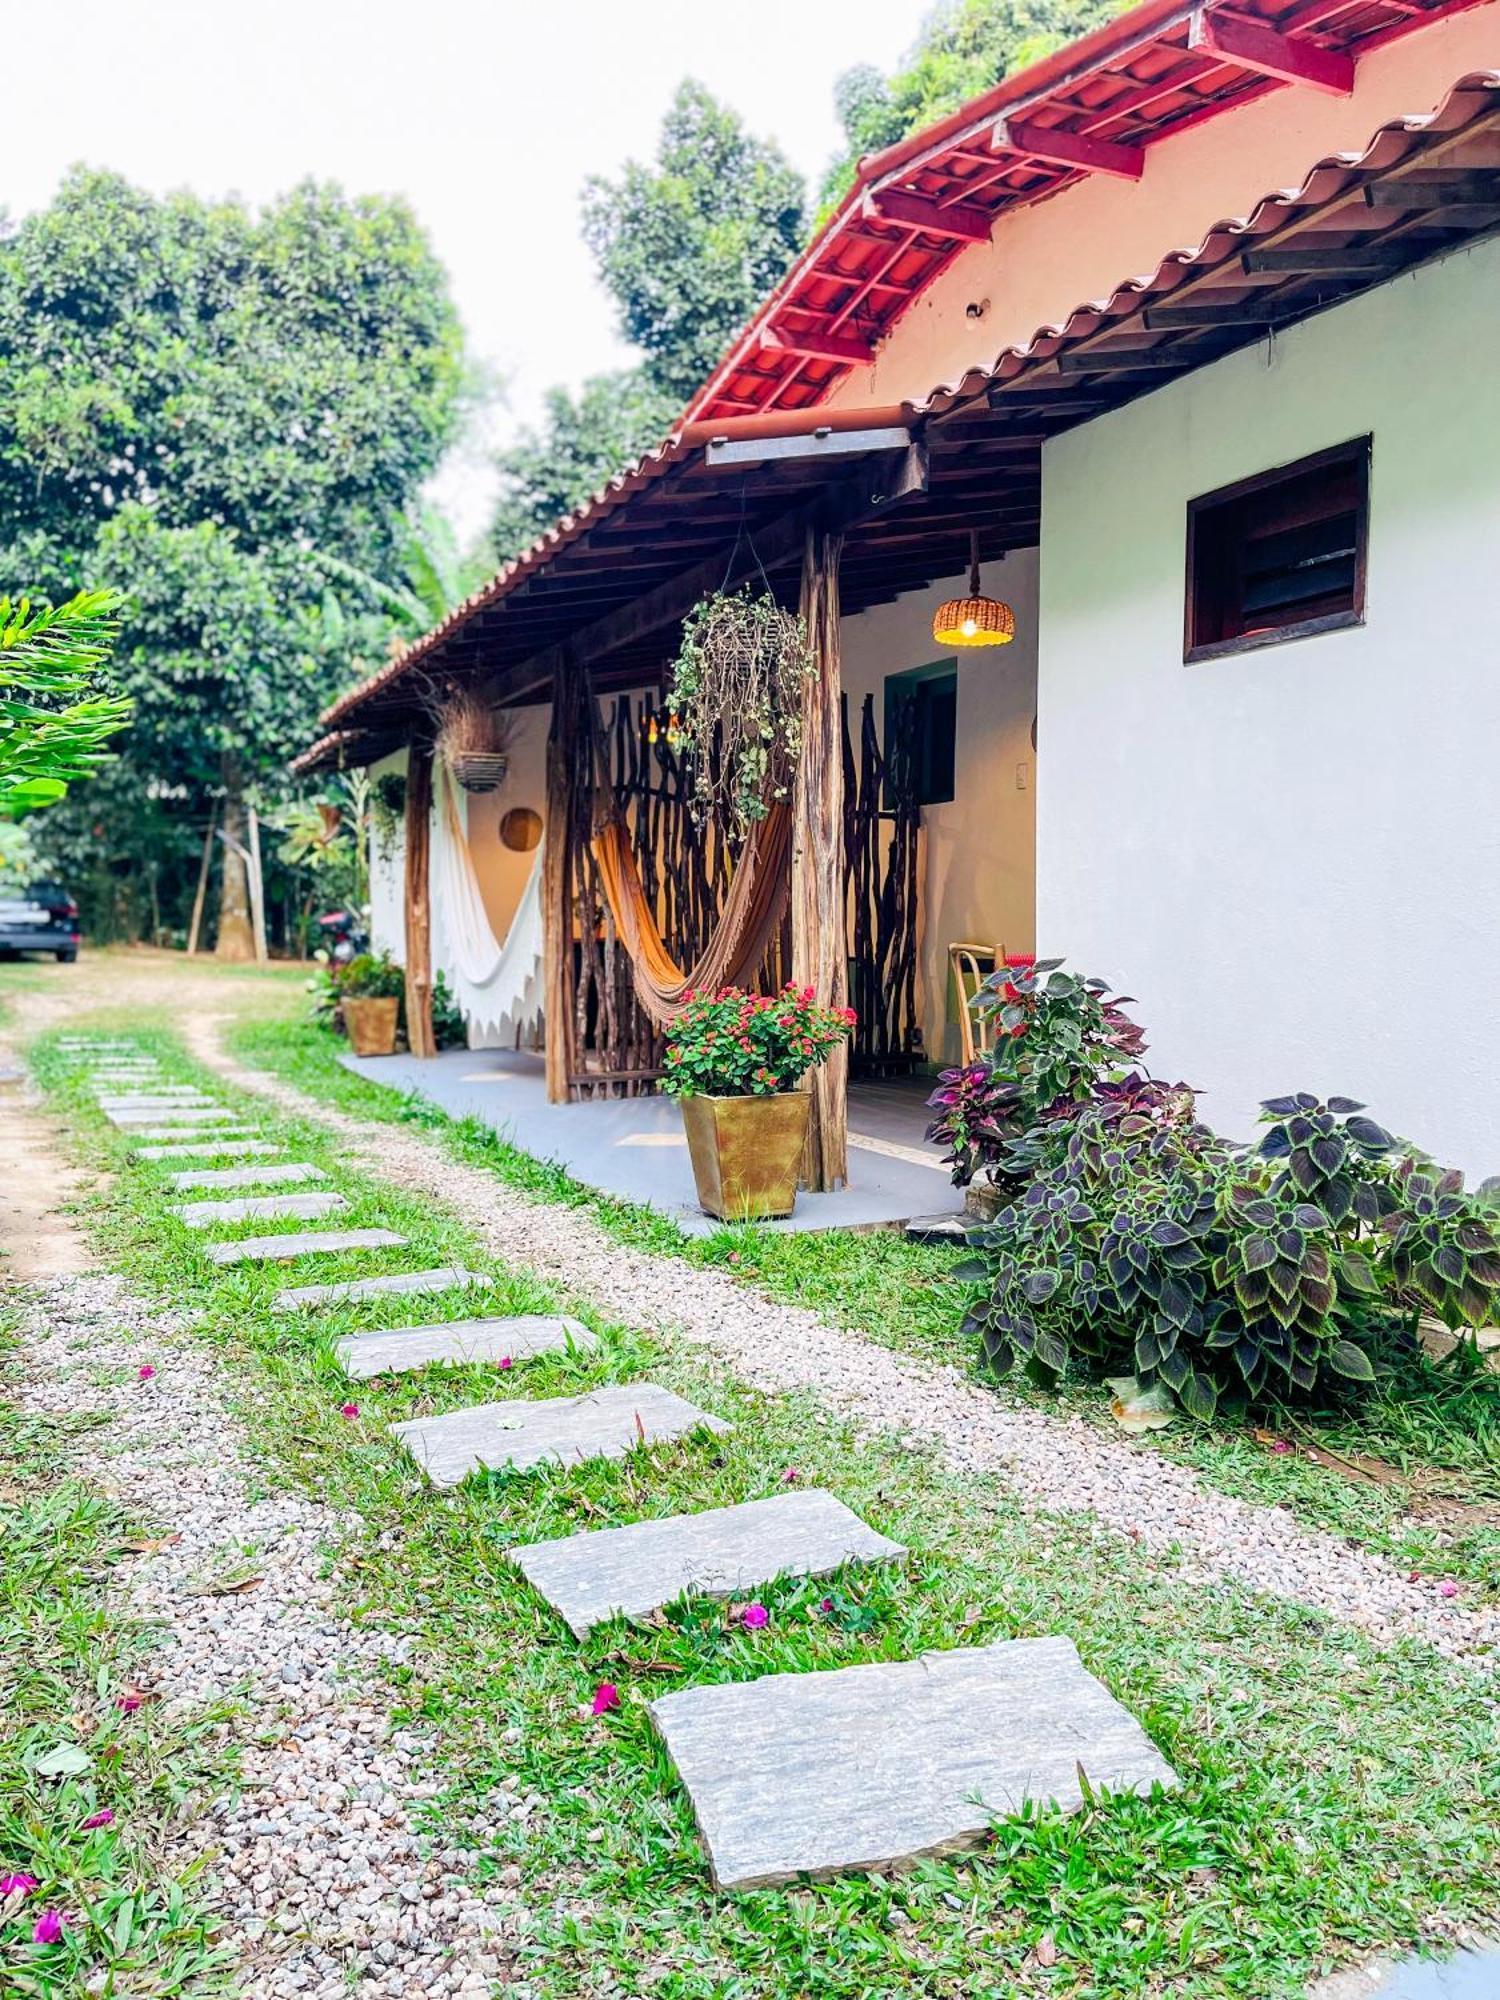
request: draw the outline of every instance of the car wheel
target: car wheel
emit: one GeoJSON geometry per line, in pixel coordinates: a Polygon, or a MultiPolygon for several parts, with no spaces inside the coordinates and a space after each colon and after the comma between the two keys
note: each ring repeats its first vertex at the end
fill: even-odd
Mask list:
{"type": "Polygon", "coordinates": [[[76,962],[77,952],[76,948],[58,950],[56,954],[58,962],[70,964],[76,962]]]}

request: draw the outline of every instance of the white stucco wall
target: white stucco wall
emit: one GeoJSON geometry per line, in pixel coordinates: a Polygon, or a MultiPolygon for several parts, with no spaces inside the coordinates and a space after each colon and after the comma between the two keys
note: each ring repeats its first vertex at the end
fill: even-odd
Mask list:
{"type": "Polygon", "coordinates": [[[982,568],[983,589],[1009,603],[1016,614],[1017,637],[1007,648],[947,651],[932,638],[932,614],[943,600],[966,592],[967,575],[956,576],[843,621],[841,633],[843,677],[856,745],[863,697],[873,691],[877,729],[883,729],[885,677],[950,657],[958,663],[955,801],[923,809],[922,891],[919,924],[922,1026],[927,1053],[936,1062],[958,1058],[957,1025],[947,1020],[947,947],[953,940],[986,941],[1022,952],[1033,948],[1035,764],[1030,732],[1036,710],[1037,552],[1029,549],[982,568]]]}
{"type": "Polygon", "coordinates": [[[1260,1098],[1293,1088],[1349,1093],[1442,1160],[1487,1173],[1500,1167],[1500,1075],[1492,1051],[1500,981],[1500,818],[1494,762],[1500,735],[1500,640],[1494,587],[1500,547],[1500,372],[1491,365],[1500,318],[1500,244],[1492,242],[1412,274],[1057,440],[1044,460],[1039,673],[1038,944],[1136,995],[1156,1071],[1203,1087],[1205,1116],[1228,1134],[1248,1133],[1260,1098]],[[1182,663],[1186,503],[1193,496],[1369,431],[1373,436],[1366,626],[1189,667],[1182,663]]]}
{"type": "MultiPolygon", "coordinates": [[[[397,963],[404,963],[404,834],[399,820],[385,839],[372,824],[370,839],[370,924],[372,948],[376,953],[387,952],[397,963]]],[[[370,766],[369,774],[372,784],[387,773],[405,774],[408,756],[404,749],[370,766]]]]}

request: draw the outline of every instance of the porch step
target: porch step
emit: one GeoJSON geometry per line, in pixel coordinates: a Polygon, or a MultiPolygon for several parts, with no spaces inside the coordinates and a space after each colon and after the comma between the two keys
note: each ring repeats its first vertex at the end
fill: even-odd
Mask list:
{"type": "Polygon", "coordinates": [[[985,1839],[996,1817],[1017,1813],[1028,1801],[1077,1810],[1085,1789],[1145,1793],[1155,1784],[1176,1786],[1176,1776],[1135,1720],[1083,1666],[1070,1639],[1042,1637],[926,1654],[912,1660],[688,1688],[657,1699],[648,1710],[688,1791],[719,1889],[748,1889],[853,1870],[884,1869],[922,1856],[944,1854],[985,1839]]]}
{"type": "Polygon", "coordinates": [[[871,1529],[830,1492],[812,1489],[701,1512],[589,1532],[512,1549],[509,1557],[581,1640],[587,1639],[593,1627],[616,1615],[644,1616],[692,1590],[719,1597],[742,1595],[781,1576],[814,1577],[829,1575],[847,1562],[900,1560],[906,1548],[871,1529]]]}
{"type": "Polygon", "coordinates": [[[272,1303],[276,1309],[285,1310],[368,1299],[383,1296],[438,1292],[490,1284],[489,1276],[458,1267],[437,1267],[420,1271],[293,1288],[279,1292],[272,1303]]]}
{"type": "Polygon", "coordinates": [[[563,1316],[520,1315],[417,1325],[342,1338],[335,1343],[334,1354],[347,1375],[354,1379],[405,1372],[439,1363],[457,1365],[479,1361],[526,1360],[547,1352],[597,1349],[597,1337],[579,1322],[563,1316]]]}
{"type": "Polygon", "coordinates": [[[970,1220],[961,1212],[944,1212],[911,1218],[906,1224],[904,1232],[908,1240],[926,1244],[952,1243],[960,1246],[966,1243],[970,1220]]]}
{"type": "Polygon", "coordinates": [[[175,1191],[185,1192],[197,1189],[229,1189],[254,1186],[285,1185],[325,1179],[325,1171],[304,1162],[222,1169],[202,1169],[177,1172],[169,1177],[175,1191]]]}
{"type": "Polygon", "coordinates": [[[607,1386],[577,1397],[495,1403],[392,1425],[391,1434],[409,1450],[435,1487],[450,1488],[480,1469],[526,1471],[550,1461],[568,1465],[600,1457],[621,1457],[640,1444],[670,1440],[703,1428],[723,1434],[730,1426],[656,1384],[641,1382],[607,1386]]]}
{"type": "Polygon", "coordinates": [[[312,1220],[347,1210],[349,1204],[343,1196],[334,1192],[303,1193],[211,1200],[173,1205],[172,1212],[189,1228],[198,1229],[253,1220],[295,1219],[312,1220]]]}
{"type": "Polygon", "coordinates": [[[330,1254],[352,1250],[402,1246],[408,1239],[382,1227],[339,1231],[311,1231],[248,1237],[234,1241],[209,1244],[203,1247],[209,1259],[220,1266],[244,1262],[276,1262],[305,1256],[330,1254]]]}
{"type": "MultiPolygon", "coordinates": [[[[196,1140],[186,1143],[138,1143],[133,1146],[133,1157],[143,1160],[161,1160],[191,1158],[263,1156],[276,1154],[285,1150],[281,1145],[253,1137],[245,1129],[221,1132],[213,1141],[196,1140]]],[[[162,1138],[163,1134],[147,1132],[133,1135],[137,1140],[150,1140],[162,1138]]]]}

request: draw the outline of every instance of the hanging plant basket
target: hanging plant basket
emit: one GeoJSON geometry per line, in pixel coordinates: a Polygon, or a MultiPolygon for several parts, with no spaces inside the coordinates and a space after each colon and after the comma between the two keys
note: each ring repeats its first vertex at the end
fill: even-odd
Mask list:
{"type": "Polygon", "coordinates": [[[453,779],[467,792],[477,794],[491,793],[499,789],[506,778],[509,764],[508,752],[459,752],[448,760],[453,779]]]}
{"type": "Polygon", "coordinates": [[[701,600],[686,620],[668,698],[670,747],[683,753],[691,774],[691,810],[699,827],[715,814],[734,839],[743,839],[754,822],[764,818],[770,804],[790,795],[802,749],[803,685],[816,671],[805,623],[766,593],[718,592],[701,600]]]}
{"type": "Polygon", "coordinates": [[[437,724],[435,747],[456,783],[467,792],[481,794],[498,790],[507,776],[512,726],[509,717],[467,692],[453,692],[433,710],[437,724]]]}

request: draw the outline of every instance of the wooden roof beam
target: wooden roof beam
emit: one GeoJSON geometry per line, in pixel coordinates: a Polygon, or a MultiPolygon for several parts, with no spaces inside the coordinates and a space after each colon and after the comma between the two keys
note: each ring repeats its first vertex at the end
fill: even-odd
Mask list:
{"type": "Polygon", "coordinates": [[[995,218],[985,211],[958,203],[943,205],[898,188],[873,189],[865,198],[864,212],[876,219],[917,228],[956,242],[989,243],[995,218]]]}
{"type": "Polygon", "coordinates": [[[1005,151],[1071,169],[1138,181],[1143,174],[1145,154],[1140,147],[1125,145],[1029,121],[1001,119],[993,128],[991,143],[995,151],[1005,151]]]}
{"type": "Polygon", "coordinates": [[[1402,175],[1393,175],[1367,184],[1364,190],[1365,203],[1373,209],[1439,210],[1451,207],[1490,208],[1500,205],[1500,168],[1476,168],[1419,169],[1402,175]]]}
{"type": "Polygon", "coordinates": [[[759,343],[760,351],[856,365],[867,365],[874,359],[875,349],[873,342],[846,334],[829,332],[791,332],[783,328],[768,327],[762,331],[759,343]]]}
{"type": "Polygon", "coordinates": [[[1263,24],[1208,11],[1200,7],[1189,20],[1187,48],[1261,75],[1346,97],[1354,91],[1355,59],[1345,52],[1328,50],[1313,42],[1286,36],[1263,24]]]}

